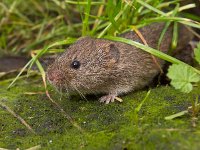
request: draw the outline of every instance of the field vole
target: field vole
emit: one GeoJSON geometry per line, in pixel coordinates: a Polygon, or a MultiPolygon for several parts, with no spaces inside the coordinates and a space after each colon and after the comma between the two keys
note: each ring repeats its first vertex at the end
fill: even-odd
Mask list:
{"type": "MultiPolygon", "coordinates": [[[[106,103],[113,102],[118,95],[132,91],[140,89],[149,84],[152,80],[160,71],[158,66],[154,61],[149,53],[147,53],[142,50],[130,45],[124,43],[112,41],[104,39],[97,39],[89,37],[85,37],[79,39],[76,43],[72,44],[62,55],[58,57],[52,65],[50,65],[47,71],[47,77],[51,84],[52,84],[59,89],[65,90],[70,93],[78,92],[82,94],[105,93],[103,94],[108,94],[100,98],[100,102],[104,102],[106,103]]],[[[159,38],[164,26],[164,23],[155,23],[148,26],[144,27],[139,30],[142,34],[150,47],[157,48],[159,38]]],[[[172,36],[172,30],[173,29],[169,28],[164,37],[161,44],[160,48],[163,52],[167,52],[170,47],[171,40],[172,36]]],[[[131,31],[121,35],[122,37],[133,40],[138,42],[143,43],[138,36],[138,35],[131,31]]],[[[180,38],[182,41],[180,42],[182,46],[187,43],[183,41],[189,41],[189,36],[185,36],[181,35],[180,38]]],[[[164,61],[157,59],[158,63],[163,67],[164,61]]]]}

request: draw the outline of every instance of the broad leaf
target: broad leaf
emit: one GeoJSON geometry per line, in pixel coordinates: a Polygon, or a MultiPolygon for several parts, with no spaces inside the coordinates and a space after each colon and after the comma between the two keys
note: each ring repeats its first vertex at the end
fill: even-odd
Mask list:
{"type": "Polygon", "coordinates": [[[193,88],[192,83],[199,82],[200,80],[200,75],[196,73],[193,69],[186,65],[180,64],[176,65],[178,64],[174,64],[169,67],[167,76],[171,79],[171,85],[176,89],[178,89],[182,91],[182,92],[189,93],[193,88]]]}

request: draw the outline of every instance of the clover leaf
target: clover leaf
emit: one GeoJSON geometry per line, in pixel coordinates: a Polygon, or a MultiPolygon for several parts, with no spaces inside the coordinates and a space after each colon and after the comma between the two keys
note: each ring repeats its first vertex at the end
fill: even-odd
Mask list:
{"type": "Polygon", "coordinates": [[[190,93],[188,92],[192,91],[193,87],[192,83],[195,83],[200,81],[200,75],[196,73],[193,69],[186,65],[182,64],[174,64],[170,66],[168,70],[167,76],[171,79],[171,83],[170,83],[175,89],[179,89],[181,91],[185,93],[190,93]]]}

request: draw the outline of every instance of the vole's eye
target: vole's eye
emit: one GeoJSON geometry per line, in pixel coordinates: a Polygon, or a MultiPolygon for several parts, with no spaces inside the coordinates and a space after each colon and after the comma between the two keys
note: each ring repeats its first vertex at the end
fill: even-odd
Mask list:
{"type": "Polygon", "coordinates": [[[81,65],[79,61],[75,60],[71,63],[71,68],[76,69],[80,68],[80,64],[81,65]]]}

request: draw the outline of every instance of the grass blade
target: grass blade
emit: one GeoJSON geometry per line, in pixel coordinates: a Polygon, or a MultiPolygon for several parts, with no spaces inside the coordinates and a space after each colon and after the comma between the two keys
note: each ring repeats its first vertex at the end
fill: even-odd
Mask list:
{"type": "Polygon", "coordinates": [[[88,29],[89,31],[89,21],[88,23],[89,19],[89,16],[91,8],[91,0],[87,0],[87,4],[85,10],[85,14],[84,12],[85,17],[83,21],[82,36],[88,35],[87,34],[88,29]]]}
{"type": "Polygon", "coordinates": [[[150,10],[154,11],[152,12],[156,12],[156,13],[161,15],[162,16],[167,16],[167,14],[159,10],[154,7],[153,7],[147,3],[145,3],[145,2],[141,0],[137,0],[138,4],[139,3],[143,6],[149,9],[150,10]]]}
{"type": "Polygon", "coordinates": [[[20,72],[15,78],[9,85],[7,89],[11,88],[16,81],[24,71],[31,63],[32,61],[31,59],[21,70],[20,72]]]}

